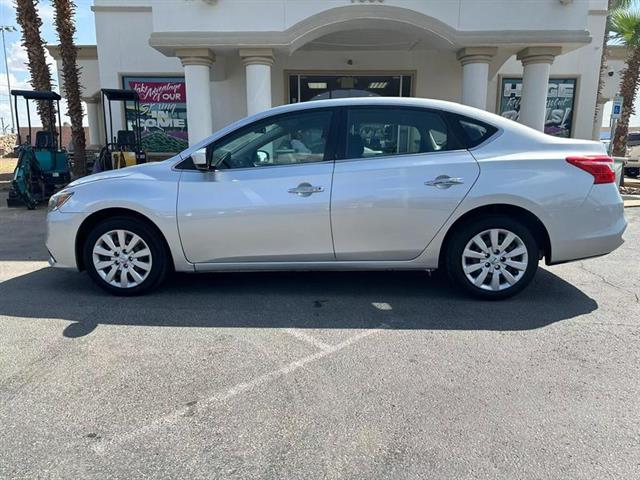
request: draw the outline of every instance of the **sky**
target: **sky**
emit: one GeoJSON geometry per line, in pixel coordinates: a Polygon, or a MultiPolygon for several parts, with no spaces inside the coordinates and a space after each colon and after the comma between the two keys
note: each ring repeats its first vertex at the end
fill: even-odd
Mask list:
{"type": "MultiPolygon", "coordinates": [[[[12,33],[6,32],[5,37],[11,86],[12,89],[32,89],[29,83],[29,74],[26,66],[27,58],[26,52],[21,45],[21,35],[19,31],[12,33]]],[[[93,2],[92,0],[74,0],[77,6],[76,19],[77,34],[75,39],[77,44],[95,44],[95,27],[93,13],[90,8],[93,2]]],[[[53,23],[53,8],[49,0],[41,0],[38,7],[43,26],[41,31],[44,41],[48,44],[57,44],[58,40],[53,23]]],[[[10,125],[11,117],[9,102],[9,91],[7,85],[6,71],[3,59],[0,58],[0,116],[6,126],[10,125]]],[[[15,16],[14,0],[0,0],[0,26],[11,26],[18,27],[15,16]]],[[[58,79],[55,62],[52,58],[47,57],[52,67],[52,77],[55,84],[54,90],[59,91],[57,84],[58,79]]],[[[20,124],[26,126],[26,113],[20,109],[20,124]]],[[[61,108],[64,115],[66,111],[66,105],[62,101],[61,108]]],[[[40,120],[36,119],[33,125],[40,125],[40,120]]],[[[63,115],[63,122],[70,120],[63,115]]]]}
{"type": "MultiPolygon", "coordinates": [[[[21,45],[20,32],[5,33],[5,36],[11,84],[12,89],[31,89],[29,82],[29,74],[25,64],[27,60],[26,52],[21,45]]],[[[78,45],[89,44],[95,44],[95,26],[93,13],[90,8],[94,0],[74,0],[77,6],[76,19],[77,34],[75,40],[78,45]]],[[[41,0],[38,7],[43,22],[42,35],[47,44],[57,44],[58,40],[53,23],[53,8],[49,0],[41,0]]],[[[0,118],[4,120],[4,125],[10,125],[11,119],[6,74],[4,63],[0,60],[0,118]]],[[[14,0],[0,0],[0,26],[16,26],[14,0]]],[[[611,106],[611,102],[605,106],[603,125],[608,125],[611,106]]],[[[58,79],[55,62],[50,56],[49,61],[52,67],[53,80],[56,85],[58,79]]],[[[26,125],[26,114],[23,108],[20,112],[20,125],[26,125]]],[[[640,115],[636,115],[630,120],[633,126],[640,125],[640,115]]],[[[63,114],[67,111],[63,100],[61,107],[63,114]]],[[[35,118],[34,125],[40,124],[39,119],[35,118]]],[[[63,115],[63,122],[70,120],[63,115]]],[[[59,91],[57,84],[54,90],[59,91]]]]}

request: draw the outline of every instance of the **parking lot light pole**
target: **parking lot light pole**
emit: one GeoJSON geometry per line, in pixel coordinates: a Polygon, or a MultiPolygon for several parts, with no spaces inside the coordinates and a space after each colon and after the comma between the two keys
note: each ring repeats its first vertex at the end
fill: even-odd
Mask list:
{"type": "Polygon", "coordinates": [[[11,105],[11,88],[9,71],[8,66],[7,54],[5,40],[5,32],[15,32],[17,31],[16,27],[12,26],[0,26],[0,30],[2,37],[2,41],[3,47],[5,68],[6,72],[7,82],[9,101],[9,109],[11,113],[11,133],[15,133],[15,121],[13,109],[11,105]]]}

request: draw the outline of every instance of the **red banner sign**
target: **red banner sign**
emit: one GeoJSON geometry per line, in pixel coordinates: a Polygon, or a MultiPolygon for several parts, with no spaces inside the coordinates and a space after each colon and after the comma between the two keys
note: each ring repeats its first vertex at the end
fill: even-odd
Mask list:
{"type": "Polygon", "coordinates": [[[186,90],[184,82],[181,83],[168,81],[166,82],[130,81],[130,86],[138,93],[141,103],[186,103],[186,90]]]}

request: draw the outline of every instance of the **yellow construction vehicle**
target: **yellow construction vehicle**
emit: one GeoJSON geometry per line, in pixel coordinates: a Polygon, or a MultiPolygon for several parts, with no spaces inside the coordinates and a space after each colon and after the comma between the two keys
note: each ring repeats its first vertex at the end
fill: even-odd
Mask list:
{"type": "Polygon", "coordinates": [[[132,90],[112,89],[102,89],[102,103],[105,132],[105,144],[94,166],[93,172],[123,168],[147,162],[147,154],[142,148],[141,141],[140,108],[139,97],[136,91],[132,90]],[[133,102],[134,108],[134,118],[125,118],[125,130],[119,130],[114,137],[113,132],[113,119],[112,104],[114,102],[133,102]]]}

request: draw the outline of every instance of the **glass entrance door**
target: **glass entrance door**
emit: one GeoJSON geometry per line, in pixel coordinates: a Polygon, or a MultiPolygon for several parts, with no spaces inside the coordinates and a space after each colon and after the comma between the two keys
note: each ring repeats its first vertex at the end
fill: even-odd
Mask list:
{"type": "Polygon", "coordinates": [[[325,99],[359,97],[375,97],[379,96],[396,97],[406,97],[411,96],[412,88],[412,75],[324,75],[290,74],[289,79],[289,103],[294,103],[325,99]]]}

